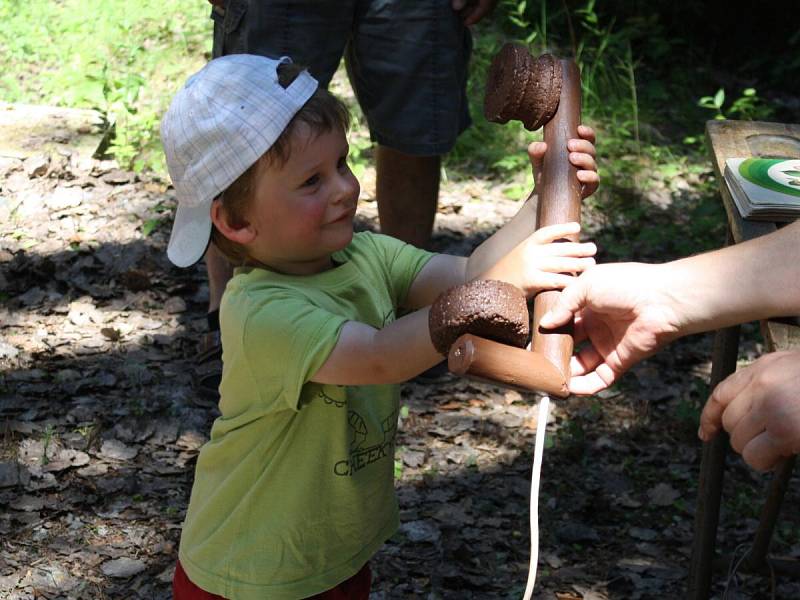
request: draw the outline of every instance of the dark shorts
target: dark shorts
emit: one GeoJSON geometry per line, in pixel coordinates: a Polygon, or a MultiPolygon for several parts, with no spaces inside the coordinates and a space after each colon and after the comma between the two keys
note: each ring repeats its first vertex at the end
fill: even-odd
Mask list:
{"type": "Polygon", "coordinates": [[[276,57],[285,55],[305,66],[326,87],[344,55],[349,78],[368,123],[374,141],[404,153],[416,155],[441,155],[452,149],[457,137],[470,123],[466,97],[467,66],[471,49],[471,35],[451,6],[451,0],[302,0],[293,2],[262,0],[228,0],[225,10],[214,10],[214,56],[245,53],[276,57]]]}

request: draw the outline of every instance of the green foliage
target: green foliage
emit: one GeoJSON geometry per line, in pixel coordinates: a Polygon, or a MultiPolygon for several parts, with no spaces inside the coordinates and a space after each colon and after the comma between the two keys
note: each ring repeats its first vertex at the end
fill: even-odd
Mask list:
{"type": "Polygon", "coordinates": [[[144,221],[141,227],[142,235],[146,238],[162,225],[165,224],[165,219],[155,218],[144,221]]]}
{"type": "MultiPolygon", "coordinates": [[[[508,198],[525,199],[533,184],[526,149],[542,132],[527,132],[518,121],[499,126],[482,117],[485,77],[493,56],[507,40],[523,44],[535,55],[545,52],[574,57],[582,73],[583,122],[595,128],[602,187],[588,203],[598,220],[589,231],[600,243],[603,259],[666,259],[721,245],[724,238],[724,215],[716,194],[704,141],[704,121],[708,118],[764,119],[781,117],[775,94],[797,89],[794,73],[800,64],[800,33],[782,36],[768,29],[748,26],[750,45],[738,43],[739,35],[709,35],[721,31],[738,32],[742,26],[733,15],[720,14],[711,22],[699,6],[657,0],[653,6],[620,1],[500,0],[494,13],[475,27],[467,97],[473,123],[446,158],[443,172],[450,181],[479,176],[493,179],[508,198]],[[650,200],[659,187],[669,190],[669,203],[655,204],[650,200]],[[672,185],[682,180],[692,191],[672,185]],[[781,50],[781,60],[775,60],[775,47],[781,50]]],[[[210,57],[212,25],[205,0],[178,0],[166,4],[152,0],[85,2],[78,0],[0,0],[0,51],[5,67],[0,77],[0,101],[97,108],[115,128],[110,152],[124,167],[165,173],[158,132],[159,119],[178,86],[210,57]]],[[[350,138],[352,168],[360,177],[374,158],[364,118],[356,111],[350,138]]],[[[142,234],[149,235],[161,222],[155,218],[142,224],[142,234]]]]}
{"type": "Polygon", "coordinates": [[[731,118],[739,118],[745,120],[767,120],[773,113],[773,109],[759,98],[755,88],[749,87],[743,90],[741,95],[723,113],[723,108],[726,96],[724,88],[718,89],[714,96],[702,96],[697,103],[701,107],[715,111],[714,118],[719,120],[731,118]]]}
{"type": "Polygon", "coordinates": [[[110,151],[124,167],[163,170],[163,159],[158,138],[159,120],[177,86],[206,61],[210,52],[211,30],[208,4],[198,0],[177,0],[166,5],[155,0],[84,2],[73,0],[54,2],[50,0],[2,0],[0,4],[0,53],[4,58],[4,72],[0,79],[0,101],[33,103],[98,109],[114,127],[115,135],[110,151]]]}

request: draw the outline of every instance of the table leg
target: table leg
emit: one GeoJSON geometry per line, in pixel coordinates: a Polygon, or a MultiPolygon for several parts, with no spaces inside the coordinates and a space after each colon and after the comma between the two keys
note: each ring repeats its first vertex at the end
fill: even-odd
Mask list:
{"type": "MultiPolygon", "coordinates": [[[[710,593],[712,569],[724,471],[725,456],[728,443],[728,434],[721,433],[712,441],[704,444],[700,472],[694,527],[694,534],[690,564],[688,596],[689,600],[706,600],[710,593]]],[[[740,327],[736,326],[718,331],[715,335],[710,386],[712,390],[724,379],[736,370],[740,327]]]]}
{"type": "Polygon", "coordinates": [[[792,456],[784,462],[776,471],[770,485],[768,498],[762,510],[759,525],[755,535],[754,542],[745,562],[745,569],[754,570],[760,569],[764,564],[783,499],[798,456],[792,456]]]}

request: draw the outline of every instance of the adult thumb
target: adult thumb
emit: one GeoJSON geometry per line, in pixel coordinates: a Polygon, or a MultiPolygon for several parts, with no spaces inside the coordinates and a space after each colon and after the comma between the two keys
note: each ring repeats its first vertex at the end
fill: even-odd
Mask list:
{"type": "Polygon", "coordinates": [[[542,317],[539,323],[540,326],[546,329],[552,329],[567,324],[580,309],[583,308],[586,302],[586,287],[580,276],[575,282],[567,286],[559,295],[555,305],[546,313],[542,317]]]}

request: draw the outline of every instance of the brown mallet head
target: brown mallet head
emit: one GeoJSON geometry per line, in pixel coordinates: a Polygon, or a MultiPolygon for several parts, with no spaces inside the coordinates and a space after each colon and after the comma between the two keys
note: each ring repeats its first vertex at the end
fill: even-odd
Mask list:
{"type": "Polygon", "coordinates": [[[465,332],[517,347],[525,347],[529,337],[529,316],[526,300],[522,291],[515,286],[505,282],[494,280],[476,280],[465,284],[454,287],[442,293],[432,305],[429,315],[429,329],[434,347],[443,355],[447,355],[452,344],[465,332]]]}
{"type": "Polygon", "coordinates": [[[538,129],[553,117],[557,109],[561,91],[562,73],[558,60],[548,53],[534,58],[525,47],[510,43],[503,46],[493,60],[488,73],[484,106],[484,113],[488,121],[505,123],[511,120],[521,120],[528,131],[538,129]]]}

